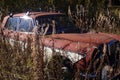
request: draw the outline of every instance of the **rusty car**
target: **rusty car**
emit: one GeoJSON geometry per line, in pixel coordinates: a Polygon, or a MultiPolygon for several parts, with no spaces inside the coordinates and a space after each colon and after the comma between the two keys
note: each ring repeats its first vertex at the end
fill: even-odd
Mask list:
{"type": "MultiPolygon", "coordinates": [[[[1,30],[2,34],[6,37],[10,39],[10,43],[11,41],[15,41],[13,37],[16,35],[19,35],[18,40],[19,41],[25,41],[27,36],[28,35],[33,36],[34,34],[34,28],[37,26],[36,34],[39,36],[43,36],[44,35],[43,43],[44,47],[44,53],[45,61],[49,62],[48,67],[50,70],[50,64],[55,57],[56,61],[55,59],[56,62],[58,58],[62,59],[62,61],[58,63],[62,65],[62,66],[61,70],[66,71],[72,75],[76,75],[74,73],[76,70],[79,71],[79,75],[82,76],[92,77],[92,78],[97,76],[95,75],[99,75],[102,76],[101,79],[104,80],[104,76],[108,75],[106,74],[108,73],[104,74],[103,70],[104,68],[109,66],[111,69],[112,70],[114,66],[119,64],[120,48],[120,37],[119,35],[104,33],[99,32],[87,33],[78,33],[80,32],[79,28],[75,27],[74,24],[65,17],[65,14],[58,12],[30,12],[26,13],[22,13],[10,15],[5,17],[2,23],[1,30]],[[100,67],[100,66],[102,62],[103,67],[100,67]],[[104,62],[101,61],[104,59],[104,62]]],[[[56,65],[53,66],[56,67],[56,65]]]]}

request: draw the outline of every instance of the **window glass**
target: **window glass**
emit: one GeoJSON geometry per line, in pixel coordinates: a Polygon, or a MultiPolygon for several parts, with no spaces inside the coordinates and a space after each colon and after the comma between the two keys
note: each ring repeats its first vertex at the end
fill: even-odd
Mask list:
{"type": "Polygon", "coordinates": [[[16,30],[17,26],[17,22],[18,18],[12,18],[10,17],[7,21],[7,22],[5,26],[7,29],[12,30],[16,30]]]}
{"type": "Polygon", "coordinates": [[[18,29],[16,30],[21,31],[28,32],[32,32],[34,26],[32,20],[33,19],[29,19],[19,18],[18,23],[18,29]]]}
{"type": "Polygon", "coordinates": [[[56,33],[72,33],[76,30],[74,29],[78,30],[72,22],[70,22],[68,18],[64,15],[49,15],[45,16],[41,16],[36,18],[36,19],[39,23],[39,27],[40,29],[38,30],[41,30],[41,28],[45,29],[46,25],[49,24],[49,28],[47,32],[47,34],[52,34],[53,28],[53,21],[55,23],[55,27],[56,33]]]}
{"type": "Polygon", "coordinates": [[[10,19],[9,17],[5,26],[7,29],[17,31],[30,32],[32,32],[34,25],[33,24],[33,20],[30,18],[27,19],[22,17],[10,17],[10,19]]]}

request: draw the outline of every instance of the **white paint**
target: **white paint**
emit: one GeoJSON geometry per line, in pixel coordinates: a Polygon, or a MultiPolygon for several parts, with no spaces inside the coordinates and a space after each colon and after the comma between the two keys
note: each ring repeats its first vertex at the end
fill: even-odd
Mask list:
{"type": "MultiPolygon", "coordinates": [[[[84,57],[86,57],[77,53],[72,52],[63,50],[61,49],[53,49],[49,47],[44,47],[44,59],[45,63],[47,60],[49,62],[53,55],[59,55],[64,56],[68,58],[74,63],[80,60],[84,57]],[[54,52],[53,53],[53,51],[54,51],[54,52]]],[[[10,44],[13,46],[15,45],[15,41],[16,42],[20,43],[20,46],[22,46],[22,50],[24,51],[24,48],[27,48],[27,43],[25,43],[21,41],[16,41],[13,39],[9,39],[10,44]]]]}
{"type": "Polygon", "coordinates": [[[80,54],[68,51],[66,51],[58,49],[52,49],[48,47],[45,47],[44,50],[44,57],[45,55],[44,59],[46,60],[47,58],[48,62],[52,57],[54,55],[59,55],[64,56],[68,58],[74,63],[82,59],[84,56],[80,55],[80,54]],[[56,52],[53,52],[54,51],[56,52]]]}
{"type": "Polygon", "coordinates": [[[27,43],[26,43],[22,41],[15,41],[15,40],[10,38],[9,41],[9,42],[12,47],[16,44],[14,43],[17,43],[21,46],[22,50],[23,52],[25,47],[26,49],[27,47],[27,43]]]}

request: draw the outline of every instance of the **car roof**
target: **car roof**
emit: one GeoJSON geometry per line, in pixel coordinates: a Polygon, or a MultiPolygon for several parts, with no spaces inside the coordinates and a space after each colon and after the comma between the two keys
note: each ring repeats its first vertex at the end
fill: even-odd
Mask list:
{"type": "MultiPolygon", "coordinates": [[[[52,15],[66,15],[64,13],[58,12],[29,12],[29,14],[28,14],[31,18],[35,18],[39,16],[52,15]]],[[[12,15],[15,16],[21,16],[21,17],[27,14],[28,13],[19,13],[17,14],[12,15]]]]}

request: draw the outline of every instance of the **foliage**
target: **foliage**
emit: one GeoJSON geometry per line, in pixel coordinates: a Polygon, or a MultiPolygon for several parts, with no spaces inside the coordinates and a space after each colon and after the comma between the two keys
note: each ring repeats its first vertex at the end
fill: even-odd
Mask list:
{"type": "MultiPolygon", "coordinates": [[[[104,2],[107,0],[8,0],[0,0],[0,10],[1,12],[0,15],[0,22],[2,21],[1,18],[1,16],[4,16],[11,12],[15,12],[16,13],[20,12],[24,12],[27,10],[38,10],[38,8],[48,9],[50,7],[54,5],[55,5],[56,9],[62,9],[62,10],[67,12],[68,5],[72,6],[72,10],[74,13],[75,9],[75,6],[76,4],[81,5],[81,4],[85,7],[83,8],[88,10],[88,12],[86,16],[80,17],[76,11],[74,16],[72,13],[72,19],[78,27],[84,30],[85,29],[90,30],[94,29],[97,31],[102,31],[107,32],[120,34],[119,27],[120,29],[119,23],[120,25],[120,20],[112,16],[114,16],[118,15],[118,10],[115,10],[114,13],[110,12],[111,13],[106,15],[106,12],[102,11],[107,7],[103,4],[105,4],[108,2],[104,2]],[[1,14],[2,12],[3,13],[5,14],[1,14]],[[105,24],[104,22],[105,20],[105,24]]],[[[31,43],[28,38],[28,42],[29,46],[27,48],[23,48],[26,50],[23,50],[22,46],[21,48],[19,43],[15,43],[15,46],[11,46],[8,40],[4,38],[4,37],[0,35],[0,80],[39,80],[37,79],[43,80],[47,80],[47,76],[45,72],[44,71],[43,55],[39,55],[42,54],[43,54],[43,52],[41,48],[36,48],[35,43],[36,45],[36,41],[33,45],[31,43]],[[32,49],[31,44],[33,47],[32,49]]],[[[75,78],[80,79],[78,76],[79,70],[76,74],[75,78]]],[[[109,12],[108,10],[107,14],[109,12]]],[[[55,74],[56,76],[58,75],[56,74],[55,74]]],[[[36,39],[35,37],[34,39],[36,39]]],[[[58,76],[60,76],[59,74],[58,76]]],[[[101,63],[102,65],[102,62],[101,63]]],[[[91,65],[90,66],[91,68],[91,65]]],[[[98,76],[99,78],[99,75],[98,76]]]]}
{"type": "MultiPolygon", "coordinates": [[[[43,57],[44,51],[43,53],[43,48],[39,46],[40,45],[37,40],[37,36],[35,35],[33,38],[34,43],[33,41],[32,43],[28,35],[27,46],[26,48],[24,42],[23,44],[17,43],[19,42],[10,43],[9,40],[2,35],[0,35],[0,69],[0,79],[3,80],[52,80],[50,79],[57,80],[61,80],[62,75],[64,75],[66,76],[67,79],[64,80],[89,80],[89,77],[83,77],[79,75],[81,73],[79,69],[78,70],[72,65],[74,69],[74,71],[72,71],[74,74],[74,76],[70,74],[66,75],[66,73],[61,72],[61,67],[64,65],[61,65],[62,61],[61,56],[57,57],[56,55],[50,62],[51,63],[46,63],[46,66],[45,63],[43,61],[43,57]],[[10,45],[13,44],[15,45],[10,45]],[[39,45],[35,45],[38,44],[39,44],[39,45]],[[48,72],[49,70],[49,74],[48,72]],[[47,66],[49,67],[46,67],[47,66]],[[54,76],[56,77],[53,77],[54,76]]],[[[108,57],[106,53],[106,45],[104,50],[103,48],[104,55],[105,54],[102,59],[96,59],[96,57],[98,53],[98,50],[93,57],[93,58],[88,66],[89,67],[85,69],[86,73],[86,74],[90,73],[92,67],[92,71],[94,71],[96,75],[95,80],[100,80],[100,76],[99,73],[101,69],[104,65],[106,61],[106,57],[108,57]],[[99,63],[101,65],[97,67],[96,67],[99,63]]],[[[114,73],[118,74],[119,72],[119,64],[116,64],[113,69],[114,69],[112,73],[112,74],[116,75],[114,73]]],[[[107,60],[109,63],[108,59],[107,60]]],[[[64,57],[63,59],[65,59],[64,57]]]]}
{"type": "Polygon", "coordinates": [[[33,65],[32,60],[30,55],[29,55],[30,53],[27,49],[26,52],[23,52],[20,46],[20,44],[16,43],[15,42],[15,46],[11,46],[7,39],[4,39],[1,35],[0,37],[0,65],[1,63],[0,68],[0,79],[3,80],[9,79],[10,80],[16,80],[20,79],[19,80],[23,79],[25,80],[29,80],[33,78],[32,67],[33,65]]]}
{"type": "Polygon", "coordinates": [[[40,8],[45,9],[51,7],[52,5],[56,5],[55,6],[57,10],[61,10],[66,12],[68,7],[69,4],[74,11],[75,9],[75,5],[77,4],[81,4],[85,6],[91,10],[93,10],[93,12],[94,14],[94,10],[100,9],[101,7],[101,9],[104,8],[105,5],[108,5],[104,3],[106,3],[106,0],[8,0],[10,1],[6,0],[0,0],[0,9],[3,13],[7,13],[3,15],[5,15],[11,12],[17,13],[19,12],[23,12],[29,10],[38,10],[40,8]]]}

